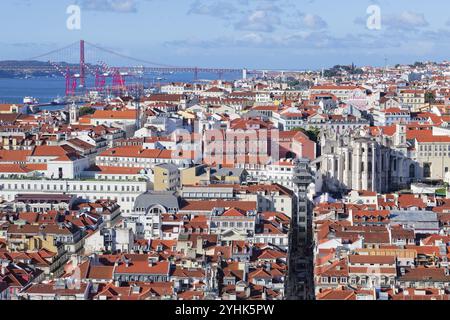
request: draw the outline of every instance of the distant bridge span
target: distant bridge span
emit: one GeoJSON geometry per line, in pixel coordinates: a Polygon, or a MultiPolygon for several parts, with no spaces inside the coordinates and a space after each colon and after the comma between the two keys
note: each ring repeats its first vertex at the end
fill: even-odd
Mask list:
{"type": "MultiPolygon", "coordinates": [[[[231,68],[187,66],[177,66],[159,63],[129,56],[117,52],[82,40],[64,47],[16,63],[0,64],[0,71],[21,72],[37,72],[50,73],[55,72],[54,64],[57,63],[73,72],[78,74],[80,78],[85,78],[90,66],[98,70],[105,71],[100,60],[104,61],[109,59],[104,59],[105,55],[108,57],[119,57],[128,61],[138,64],[138,66],[117,66],[113,67],[110,65],[107,69],[114,70],[126,73],[133,73],[137,71],[146,72],[177,73],[182,72],[194,74],[196,80],[199,73],[215,73],[219,75],[230,73],[241,73],[244,77],[249,74],[260,74],[264,73],[256,70],[248,70],[244,68],[231,68]],[[41,62],[50,62],[47,64],[43,64],[35,63],[36,61],[41,62]],[[102,55],[102,59],[98,58],[102,55]]],[[[84,79],[82,79],[82,84],[84,83],[84,79]]]]}
{"type": "Polygon", "coordinates": [[[63,75],[66,79],[66,95],[72,95],[78,86],[85,89],[87,74],[90,74],[95,77],[96,86],[100,91],[106,85],[106,81],[105,77],[111,77],[113,85],[122,86],[126,83],[124,77],[128,75],[140,75],[144,73],[192,73],[194,81],[197,81],[200,73],[212,73],[217,74],[220,80],[224,74],[241,74],[242,79],[246,79],[248,75],[267,75],[289,73],[297,73],[301,71],[261,70],[249,70],[245,68],[234,68],[178,66],[163,64],[132,57],[95,44],[81,40],[65,47],[58,49],[21,61],[14,61],[4,62],[0,64],[0,71],[16,73],[33,73],[54,74],[57,72],[63,75]],[[103,62],[109,60],[111,56],[118,57],[138,65],[136,66],[118,66],[114,67],[103,62]]]}
{"type": "Polygon", "coordinates": [[[197,66],[177,66],[159,63],[129,56],[92,43],[81,40],[65,47],[58,49],[24,60],[19,64],[10,63],[10,64],[0,64],[0,70],[16,72],[18,71],[39,72],[54,72],[55,68],[51,63],[45,64],[37,64],[32,62],[39,61],[49,61],[62,64],[71,62],[68,68],[74,72],[78,71],[82,78],[86,73],[86,65],[98,67],[101,59],[95,59],[100,53],[121,58],[138,64],[138,66],[119,66],[112,68],[121,72],[126,72],[131,73],[137,70],[145,72],[159,72],[163,73],[174,72],[181,72],[192,73],[197,76],[200,73],[215,73],[221,75],[229,73],[242,73],[243,77],[247,75],[257,75],[278,73],[297,73],[301,71],[275,70],[251,70],[244,68],[199,67],[197,66]],[[25,62],[29,62],[28,66],[25,62]]]}
{"type": "MultiPolygon", "coordinates": [[[[240,73],[247,69],[218,68],[190,67],[156,67],[138,66],[134,67],[126,66],[121,66],[112,68],[117,69],[121,72],[125,72],[132,73],[137,71],[148,72],[159,72],[163,73],[174,72],[181,73],[179,72],[192,73],[196,72],[200,73],[204,72],[213,73],[240,73]]],[[[11,65],[0,65],[0,70],[5,71],[18,72],[16,71],[41,72],[54,72],[55,68],[51,64],[45,65],[29,65],[20,63],[22,64],[18,65],[19,64],[11,65]]],[[[75,72],[79,71],[79,66],[71,64],[68,65],[69,69],[75,72]]],[[[251,70],[247,70],[247,74],[263,73],[263,71],[251,70]]]]}

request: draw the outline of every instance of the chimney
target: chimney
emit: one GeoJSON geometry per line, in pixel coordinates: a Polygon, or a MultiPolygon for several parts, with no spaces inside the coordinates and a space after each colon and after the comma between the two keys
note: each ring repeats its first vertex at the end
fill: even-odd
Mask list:
{"type": "Polygon", "coordinates": [[[264,289],[263,287],[262,298],[263,301],[267,299],[267,295],[265,287],[264,289]]]}
{"type": "Polygon", "coordinates": [[[6,273],[6,268],[8,267],[9,263],[7,260],[3,260],[1,263],[1,272],[0,274],[5,275],[6,273]]]}
{"type": "Polygon", "coordinates": [[[71,258],[72,267],[75,268],[78,266],[78,256],[76,255],[72,255],[71,258]]]}
{"type": "Polygon", "coordinates": [[[99,264],[99,257],[97,253],[94,253],[92,257],[92,263],[94,266],[99,264]]]}
{"type": "Polygon", "coordinates": [[[148,266],[151,267],[155,266],[158,262],[159,258],[158,260],[158,257],[154,257],[150,256],[147,258],[148,266]]]}
{"type": "Polygon", "coordinates": [[[251,294],[251,290],[249,286],[247,286],[245,290],[246,296],[248,298],[249,298],[251,294]]]}
{"type": "Polygon", "coordinates": [[[394,284],[391,285],[391,289],[393,293],[394,294],[398,294],[399,290],[394,284]]]}

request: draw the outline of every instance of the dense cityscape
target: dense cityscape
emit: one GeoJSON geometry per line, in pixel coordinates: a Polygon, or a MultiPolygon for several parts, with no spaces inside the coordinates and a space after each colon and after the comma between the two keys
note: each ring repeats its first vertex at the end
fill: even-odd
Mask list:
{"type": "Polygon", "coordinates": [[[328,71],[262,74],[233,81],[214,80],[189,83],[165,83],[133,95],[128,87],[117,87],[108,93],[88,91],[82,104],[75,96],[68,97],[67,105],[55,110],[41,109],[29,103],[0,105],[0,261],[0,300],[152,300],[165,299],[188,300],[279,300],[290,299],[375,300],[446,300],[450,297],[449,248],[448,222],[450,218],[449,184],[450,180],[450,63],[419,62],[413,65],[377,67],[336,66],[328,71]]]}
{"type": "Polygon", "coordinates": [[[162,319],[249,318],[298,318],[310,314],[348,317],[350,311],[361,317],[393,314],[387,310],[410,300],[400,314],[427,312],[441,301],[450,300],[450,23],[448,1],[392,0],[169,0],[5,0],[1,2],[0,71],[0,303],[4,311],[28,312],[37,317],[36,301],[51,301],[45,316],[84,316],[119,317],[119,313],[162,319]]]}

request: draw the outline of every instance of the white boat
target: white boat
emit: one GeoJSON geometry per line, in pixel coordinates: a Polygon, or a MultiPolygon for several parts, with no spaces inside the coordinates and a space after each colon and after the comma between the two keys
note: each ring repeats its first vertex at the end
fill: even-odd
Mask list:
{"type": "Polygon", "coordinates": [[[23,98],[23,104],[32,105],[34,104],[38,104],[39,102],[36,98],[27,96],[23,98]]]}
{"type": "Polygon", "coordinates": [[[53,100],[52,100],[51,104],[54,105],[58,105],[63,104],[65,103],[65,99],[58,96],[58,97],[53,100]]]}

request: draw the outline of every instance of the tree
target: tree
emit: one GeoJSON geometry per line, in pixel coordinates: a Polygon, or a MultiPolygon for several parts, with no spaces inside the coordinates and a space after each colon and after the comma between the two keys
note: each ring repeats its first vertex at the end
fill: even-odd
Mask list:
{"type": "Polygon", "coordinates": [[[300,82],[298,80],[294,79],[295,80],[289,80],[288,82],[288,86],[290,87],[294,87],[298,85],[299,85],[300,82]]]}
{"type": "Polygon", "coordinates": [[[318,143],[319,136],[320,132],[320,129],[316,128],[310,129],[307,130],[301,127],[299,127],[292,129],[295,131],[300,131],[304,133],[309,139],[317,143],[318,143]]]}
{"type": "Polygon", "coordinates": [[[79,111],[79,115],[82,116],[89,114],[91,114],[95,113],[96,109],[93,108],[88,106],[83,106],[85,107],[81,107],[79,111]]]}
{"type": "Polygon", "coordinates": [[[428,104],[436,102],[435,101],[435,94],[431,91],[427,91],[425,94],[425,103],[429,103],[428,104]]]}

